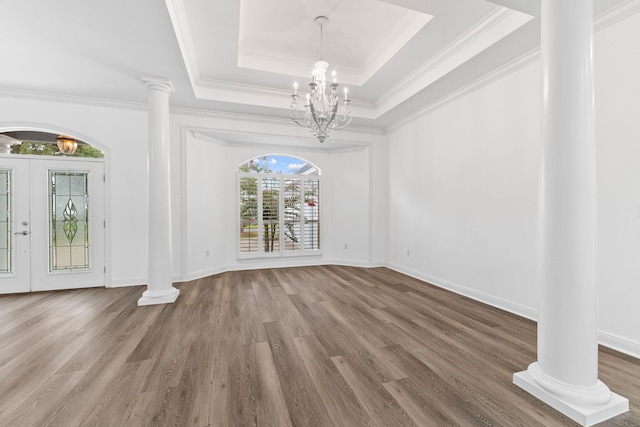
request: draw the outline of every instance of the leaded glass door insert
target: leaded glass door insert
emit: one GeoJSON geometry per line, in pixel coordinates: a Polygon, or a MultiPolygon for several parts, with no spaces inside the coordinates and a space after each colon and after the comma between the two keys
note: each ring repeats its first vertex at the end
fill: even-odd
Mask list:
{"type": "Polygon", "coordinates": [[[11,182],[12,171],[9,169],[1,169],[0,172],[0,273],[12,273],[13,247],[11,208],[12,204],[11,193],[12,193],[11,182]]]}
{"type": "Polygon", "coordinates": [[[49,170],[49,271],[72,270],[85,270],[90,268],[89,221],[89,203],[88,184],[89,172],[57,171],[49,170]]]}

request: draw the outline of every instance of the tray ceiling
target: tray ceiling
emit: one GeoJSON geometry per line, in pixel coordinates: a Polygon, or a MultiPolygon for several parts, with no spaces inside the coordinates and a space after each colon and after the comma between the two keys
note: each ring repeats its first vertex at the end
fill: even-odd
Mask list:
{"type": "Polygon", "coordinates": [[[327,16],[330,22],[325,26],[323,57],[337,73],[339,83],[349,85],[353,116],[369,119],[377,118],[527,23],[534,17],[528,14],[481,0],[436,1],[432,2],[393,0],[317,0],[313,2],[294,0],[220,0],[215,3],[207,0],[167,0],[172,21],[196,98],[274,108],[286,108],[293,83],[297,80],[303,90],[308,81],[314,62],[320,59],[320,30],[314,20],[316,16],[327,16]]]}

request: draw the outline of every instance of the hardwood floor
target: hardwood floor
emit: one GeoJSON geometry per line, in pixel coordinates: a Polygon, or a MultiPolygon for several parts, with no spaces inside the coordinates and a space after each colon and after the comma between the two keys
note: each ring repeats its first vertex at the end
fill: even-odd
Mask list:
{"type": "MultiPolygon", "coordinates": [[[[178,285],[182,293],[174,305],[136,307],[143,288],[93,289],[0,296],[0,426],[389,426],[479,426],[570,426],[575,424],[512,384],[512,374],[522,370],[535,360],[536,332],[534,323],[384,268],[367,269],[331,266],[231,272],[178,285]]],[[[606,426],[640,426],[640,360],[601,347],[600,354],[600,378],[614,391],[630,399],[631,411],[601,425],[606,426]]]]}

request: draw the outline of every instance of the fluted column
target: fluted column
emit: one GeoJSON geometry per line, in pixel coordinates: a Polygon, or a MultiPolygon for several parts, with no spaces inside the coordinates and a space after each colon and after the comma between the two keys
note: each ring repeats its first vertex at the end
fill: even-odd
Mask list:
{"type": "Polygon", "coordinates": [[[543,133],[539,219],[539,284],[540,296],[538,312],[538,361],[531,364],[527,370],[514,375],[514,383],[581,424],[592,425],[628,410],[628,401],[612,392],[598,378],[598,338],[596,272],[597,256],[597,215],[594,83],[593,68],[593,0],[542,0],[543,133]]]}
{"type": "Polygon", "coordinates": [[[141,77],[148,91],[148,276],[147,289],[138,301],[138,306],[155,304],[174,303],[180,291],[172,286],[171,221],[170,147],[169,122],[169,97],[173,90],[170,80],[148,77],[141,77]]]}

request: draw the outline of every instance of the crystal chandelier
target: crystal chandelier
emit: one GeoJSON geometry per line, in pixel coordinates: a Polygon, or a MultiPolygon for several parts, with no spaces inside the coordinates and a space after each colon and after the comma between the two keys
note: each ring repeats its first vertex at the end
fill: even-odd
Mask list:
{"type": "Polygon", "coordinates": [[[332,83],[327,84],[327,71],[329,64],[323,60],[322,54],[323,44],[323,30],[329,19],[324,16],[317,16],[314,21],[320,26],[321,58],[314,65],[311,82],[309,83],[310,93],[306,94],[306,103],[301,110],[298,103],[298,86],[295,82],[290,107],[289,115],[296,124],[308,128],[321,143],[325,141],[331,129],[341,129],[349,125],[352,119],[350,112],[347,87],[344,91],[344,98],[341,107],[338,92],[338,87],[335,70],[332,73],[332,83]],[[337,111],[340,106],[340,112],[337,111]]]}

